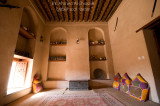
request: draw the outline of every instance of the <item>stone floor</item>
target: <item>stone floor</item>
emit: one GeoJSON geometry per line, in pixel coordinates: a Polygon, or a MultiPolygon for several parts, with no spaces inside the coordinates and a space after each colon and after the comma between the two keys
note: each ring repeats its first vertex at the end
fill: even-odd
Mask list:
{"type": "Polygon", "coordinates": [[[106,92],[113,96],[127,106],[160,106],[160,104],[155,103],[151,101],[141,102],[133,98],[128,95],[116,90],[112,88],[104,88],[102,89],[96,89],[85,91],[70,91],[67,89],[48,89],[44,90],[41,92],[37,94],[29,94],[11,103],[6,105],[7,106],[32,106],[38,102],[46,95],[53,95],[70,94],[89,94],[102,93],[106,93],[106,92]]]}

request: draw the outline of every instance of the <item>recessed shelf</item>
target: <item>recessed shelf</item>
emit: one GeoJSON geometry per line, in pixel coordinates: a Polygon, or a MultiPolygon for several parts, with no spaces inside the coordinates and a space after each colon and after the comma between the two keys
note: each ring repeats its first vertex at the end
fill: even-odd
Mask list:
{"type": "Polygon", "coordinates": [[[34,36],[27,31],[21,27],[20,26],[19,34],[24,37],[28,39],[36,39],[35,36],[34,36]]]}
{"type": "Polygon", "coordinates": [[[66,62],[66,60],[49,60],[49,62],[66,62]]]}
{"type": "Polygon", "coordinates": [[[106,44],[89,44],[89,46],[104,46],[106,44]]]}
{"type": "Polygon", "coordinates": [[[103,56],[104,57],[95,56],[94,55],[90,56],[90,59],[88,60],[93,61],[106,61],[107,59],[107,58],[103,56]]]}
{"type": "Polygon", "coordinates": [[[14,52],[15,55],[18,55],[24,57],[33,59],[34,58],[30,57],[30,54],[28,52],[20,51],[16,49],[14,52]]]}
{"type": "Polygon", "coordinates": [[[50,46],[66,46],[68,44],[50,44],[50,46]]]}
{"type": "Polygon", "coordinates": [[[25,59],[33,59],[33,58],[20,55],[14,54],[14,58],[18,58],[25,59]]]}
{"type": "Polygon", "coordinates": [[[105,60],[89,60],[92,61],[107,61],[105,60]]]}
{"type": "Polygon", "coordinates": [[[66,52],[67,42],[68,44],[67,39],[67,34],[65,30],[61,29],[58,29],[54,31],[53,32],[50,37],[50,41],[48,47],[49,45],[49,56],[48,63],[49,61],[48,68],[48,72],[47,81],[50,82],[56,82],[64,84],[68,81],[65,80],[66,64],[66,60],[67,62],[66,55],[67,55],[66,52]]]}
{"type": "Polygon", "coordinates": [[[66,61],[66,56],[50,56],[49,59],[49,61],[57,62],[61,62],[66,61]]]}

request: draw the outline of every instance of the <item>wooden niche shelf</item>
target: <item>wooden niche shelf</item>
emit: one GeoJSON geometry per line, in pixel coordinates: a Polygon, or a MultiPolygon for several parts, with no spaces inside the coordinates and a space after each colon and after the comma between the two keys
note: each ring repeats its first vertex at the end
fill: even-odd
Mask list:
{"type": "Polygon", "coordinates": [[[105,61],[107,60],[102,60],[98,59],[100,60],[89,60],[92,61],[105,61]]]}
{"type": "Polygon", "coordinates": [[[52,46],[66,46],[66,44],[49,44],[52,46]]]}
{"type": "Polygon", "coordinates": [[[19,34],[27,39],[36,39],[36,37],[29,32],[24,29],[25,28],[20,27],[19,34]]]}
{"type": "Polygon", "coordinates": [[[98,41],[89,41],[89,46],[104,46],[105,45],[105,41],[103,40],[98,40],[100,41],[96,40],[98,41]]]}
{"type": "Polygon", "coordinates": [[[67,45],[67,41],[51,41],[50,44],[50,46],[66,46],[67,45]]]}
{"type": "Polygon", "coordinates": [[[104,46],[106,44],[89,44],[89,46],[104,46]]]}
{"type": "Polygon", "coordinates": [[[90,61],[106,61],[108,59],[104,56],[100,57],[92,55],[91,57],[90,55],[90,61]]]}
{"type": "Polygon", "coordinates": [[[31,57],[29,52],[22,51],[15,49],[14,54],[17,55],[29,58],[33,59],[33,57],[31,57]]]}
{"type": "Polygon", "coordinates": [[[66,56],[50,56],[49,59],[50,62],[65,62],[66,60],[66,56]]]}
{"type": "Polygon", "coordinates": [[[48,60],[51,62],[66,62],[66,60],[48,60]]]}

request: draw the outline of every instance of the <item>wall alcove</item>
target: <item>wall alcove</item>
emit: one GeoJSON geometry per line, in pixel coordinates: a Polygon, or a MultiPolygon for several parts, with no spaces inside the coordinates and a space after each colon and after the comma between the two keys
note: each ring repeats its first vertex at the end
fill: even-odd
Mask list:
{"type": "Polygon", "coordinates": [[[20,28],[19,33],[18,40],[17,38],[16,51],[15,49],[16,54],[28,57],[33,58],[34,54],[36,39],[35,41],[36,35],[36,23],[33,16],[32,9],[30,7],[26,7],[23,9],[23,13],[22,15],[20,28]],[[23,53],[25,54],[29,54],[27,55],[23,55],[23,53]],[[18,53],[20,52],[21,54],[18,53]]]}
{"type": "Polygon", "coordinates": [[[88,31],[89,47],[90,64],[90,76],[91,80],[94,79],[98,79],[100,80],[107,79],[107,72],[106,63],[107,61],[105,45],[106,41],[105,43],[104,33],[101,29],[97,28],[93,28],[88,31]],[[95,75],[95,70],[97,74],[97,72],[97,68],[98,69],[102,71],[99,73],[98,74],[103,74],[104,75],[100,75],[104,77],[97,78],[95,75]]]}
{"type": "Polygon", "coordinates": [[[67,37],[66,39],[67,35],[66,30],[62,28],[58,28],[54,29],[51,33],[50,38],[50,42],[49,57],[48,72],[48,80],[65,80],[65,76],[66,64],[66,51],[67,41],[67,37]]]}

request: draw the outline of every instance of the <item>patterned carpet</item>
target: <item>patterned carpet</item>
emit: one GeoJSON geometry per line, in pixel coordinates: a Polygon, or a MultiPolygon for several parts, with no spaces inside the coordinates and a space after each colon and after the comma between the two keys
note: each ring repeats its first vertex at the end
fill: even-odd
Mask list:
{"type": "Polygon", "coordinates": [[[37,94],[33,94],[33,93],[27,95],[11,103],[6,105],[7,106],[48,106],[55,106],[61,103],[62,102],[62,105],[59,106],[63,106],[68,105],[72,106],[76,105],[77,106],[101,106],[105,105],[106,106],[111,106],[109,105],[116,106],[154,106],[160,106],[160,104],[155,103],[149,100],[145,101],[147,102],[142,102],[136,99],[131,97],[128,95],[124,93],[119,91],[112,88],[102,88],[100,89],[96,89],[85,91],[71,91],[64,89],[46,89],[41,92],[37,94]],[[100,98],[97,100],[101,99],[99,100],[101,101],[93,103],[92,101],[96,100],[94,99],[88,99],[91,98],[100,98]],[[60,100],[64,98],[64,102],[63,100],[61,101],[57,101],[60,100]],[[103,105],[100,105],[98,104],[103,103],[103,105]],[[46,101],[49,100],[48,102],[46,101]],[[70,102],[65,102],[68,101],[70,102]],[[71,104],[66,104],[69,103],[71,104]],[[87,105],[82,105],[85,104],[87,105]],[[65,97],[66,96],[68,97],[65,97]]]}
{"type": "Polygon", "coordinates": [[[88,95],[87,93],[87,95],[81,94],[77,95],[76,93],[76,95],[72,94],[71,96],[71,94],[57,95],[54,96],[54,95],[45,96],[41,101],[34,105],[35,106],[124,106],[124,104],[123,104],[108,93],[103,93],[105,94],[92,94],[88,95]]]}

